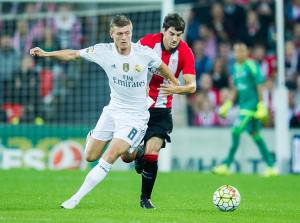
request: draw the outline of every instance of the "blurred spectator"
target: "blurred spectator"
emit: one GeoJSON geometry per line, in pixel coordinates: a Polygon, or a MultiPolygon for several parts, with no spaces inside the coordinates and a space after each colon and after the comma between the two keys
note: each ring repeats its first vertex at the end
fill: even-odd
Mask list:
{"type": "MultiPolygon", "coordinates": [[[[46,80],[51,80],[52,85],[47,87],[42,89],[42,94],[44,97],[48,96],[48,101],[52,101],[54,97],[59,95],[63,92],[64,93],[65,92],[65,88],[62,84],[64,81],[64,76],[62,68],[59,62],[56,60],[48,58],[41,58],[37,57],[36,59],[35,57],[36,63],[36,69],[43,75],[49,76],[46,80]],[[44,89],[48,89],[46,94],[44,89]]],[[[47,51],[51,51],[60,50],[59,43],[59,41],[50,28],[45,28],[43,32],[43,35],[41,40],[37,41],[32,45],[37,46],[38,46],[47,51]]],[[[44,78],[41,79],[44,80],[44,78]]],[[[47,85],[46,82],[45,85],[47,85]]]]}
{"type": "Polygon", "coordinates": [[[28,26],[29,26],[28,28],[29,30],[33,30],[37,23],[38,22],[39,22],[34,16],[36,15],[34,14],[41,12],[42,4],[42,2],[30,3],[31,2],[27,3],[25,7],[24,14],[25,14],[30,18],[27,18],[28,26]]]}
{"type": "Polygon", "coordinates": [[[199,35],[203,42],[204,42],[205,48],[205,52],[209,57],[213,59],[216,57],[217,49],[217,43],[216,38],[214,34],[214,33],[211,28],[210,28],[206,25],[201,25],[199,29],[199,35]]]}
{"type": "Polygon", "coordinates": [[[213,30],[218,42],[225,41],[226,41],[233,35],[234,31],[234,27],[232,27],[233,24],[228,23],[228,20],[225,20],[223,8],[222,4],[218,3],[214,3],[212,6],[211,11],[211,20],[209,24],[209,25],[212,29],[213,30]]]}
{"type": "Polygon", "coordinates": [[[290,127],[300,127],[300,110],[297,104],[296,103],[296,91],[294,90],[290,90],[288,93],[289,99],[288,97],[289,103],[289,121],[290,127]]]}
{"type": "MultiPolygon", "coordinates": [[[[238,110],[237,106],[234,106],[233,108],[228,111],[228,114],[226,118],[220,118],[222,117],[218,116],[218,124],[222,126],[229,126],[233,125],[234,121],[235,121],[236,117],[239,113],[239,108],[238,110]]],[[[229,89],[231,88],[222,88],[220,92],[220,105],[224,104],[224,103],[232,98],[232,91],[229,89]]]]}
{"type": "Polygon", "coordinates": [[[7,118],[6,113],[3,109],[4,108],[0,107],[0,123],[6,123],[7,122],[7,118]]]}
{"type": "MultiPolygon", "coordinates": [[[[50,28],[46,27],[43,31],[40,39],[38,40],[36,39],[33,43],[32,45],[34,46],[38,46],[47,51],[53,51],[62,49],[59,46],[59,42],[57,38],[54,34],[50,28]]],[[[48,68],[46,69],[52,69],[56,64],[57,66],[58,62],[52,59],[46,58],[40,59],[42,58],[37,57],[35,60],[38,71],[39,71],[44,67],[48,68]]]]}
{"type": "Polygon", "coordinates": [[[13,40],[13,45],[15,50],[20,53],[28,53],[29,50],[31,45],[31,41],[32,41],[29,35],[29,33],[28,24],[26,20],[19,20],[17,24],[17,29],[14,35],[13,40]]]}
{"type": "Polygon", "coordinates": [[[262,45],[256,45],[253,49],[253,59],[257,61],[260,66],[261,71],[264,77],[266,78],[275,76],[276,59],[275,55],[266,56],[266,48],[262,45]]]}
{"type": "Polygon", "coordinates": [[[297,87],[295,91],[292,91],[294,103],[292,109],[291,107],[291,112],[290,127],[295,128],[300,128],[300,76],[298,76],[297,79],[297,87]]]}
{"type": "Polygon", "coordinates": [[[42,116],[41,105],[41,99],[39,91],[39,74],[35,71],[32,56],[26,55],[22,60],[21,71],[16,75],[15,84],[16,82],[15,90],[17,95],[15,95],[19,98],[18,100],[23,106],[23,112],[22,121],[28,122],[32,122],[38,117],[42,116]]]}
{"type": "MultiPolygon", "coordinates": [[[[58,39],[59,47],[61,49],[81,49],[81,41],[82,37],[80,20],[79,20],[71,9],[72,9],[70,4],[61,4],[58,10],[58,14],[55,15],[54,20],[54,26],[56,31],[56,35],[58,39]]],[[[63,79],[56,77],[57,73],[54,73],[54,87],[53,96],[57,96],[57,95],[61,96],[60,100],[64,101],[67,93],[66,84],[70,89],[74,88],[75,84],[80,78],[80,74],[77,62],[72,62],[66,63],[61,63],[64,76],[61,76],[63,79]],[[56,88],[56,86],[59,86],[57,80],[61,80],[59,84],[62,84],[62,88],[56,88]]]]}
{"type": "MultiPolygon", "coordinates": [[[[202,40],[198,40],[193,43],[193,47],[192,47],[195,58],[195,62],[196,78],[197,83],[200,83],[201,74],[210,72],[212,69],[213,62],[211,58],[205,53],[205,46],[203,41],[202,40]]],[[[199,87],[198,85],[197,87],[199,87]]]]}
{"type": "Polygon", "coordinates": [[[300,17],[300,1],[298,0],[292,0],[287,2],[287,9],[286,7],[287,13],[287,19],[290,23],[291,22],[299,21],[300,17]]]}
{"type": "Polygon", "coordinates": [[[214,62],[213,69],[211,73],[211,75],[213,82],[213,87],[219,90],[223,88],[228,88],[229,86],[229,82],[228,80],[229,76],[228,74],[225,66],[222,59],[220,58],[216,58],[214,62]]]}
{"type": "Polygon", "coordinates": [[[203,74],[200,81],[200,87],[201,85],[200,91],[198,91],[195,95],[193,99],[192,107],[193,113],[193,125],[198,126],[213,126],[218,124],[218,116],[216,110],[216,106],[218,105],[219,101],[219,95],[217,91],[213,90],[212,81],[211,76],[208,74],[203,74]]]}
{"type": "Polygon", "coordinates": [[[234,41],[238,39],[239,38],[239,34],[235,31],[240,30],[245,23],[245,18],[246,16],[244,8],[238,5],[235,1],[236,0],[225,0],[224,3],[225,1],[224,7],[225,19],[230,26],[230,32],[228,33],[231,41],[234,41]]]}
{"type": "Polygon", "coordinates": [[[54,19],[54,25],[56,32],[56,34],[59,40],[59,48],[62,49],[80,49],[81,33],[81,25],[79,21],[75,15],[71,10],[70,5],[66,4],[64,4],[59,7],[58,12],[55,16],[54,19]]]}
{"type": "Polygon", "coordinates": [[[268,29],[261,24],[255,11],[248,11],[247,16],[246,26],[242,28],[240,37],[242,41],[248,45],[249,47],[253,47],[256,43],[257,44],[267,45],[267,37],[268,29]]]}
{"type": "Polygon", "coordinates": [[[274,97],[275,93],[275,89],[274,76],[268,76],[265,83],[265,88],[263,94],[263,100],[266,105],[267,105],[269,117],[268,118],[267,123],[263,123],[269,127],[274,126],[274,122],[275,102],[274,97]]]}
{"type": "Polygon", "coordinates": [[[221,42],[219,45],[218,53],[218,57],[221,59],[222,59],[224,65],[227,73],[229,76],[232,73],[233,67],[235,60],[232,52],[231,45],[229,42],[221,42]]]}
{"type": "Polygon", "coordinates": [[[293,28],[293,34],[292,39],[296,48],[297,48],[298,54],[300,51],[300,23],[296,23],[293,28]]]}
{"type": "Polygon", "coordinates": [[[196,18],[196,14],[194,10],[190,10],[188,21],[186,36],[186,41],[190,47],[191,46],[192,46],[194,41],[198,39],[199,37],[198,30],[200,26],[200,22],[199,21],[197,16],[196,18]]]}
{"type": "Polygon", "coordinates": [[[285,45],[285,61],[286,79],[286,83],[288,88],[291,89],[295,89],[296,87],[296,78],[300,70],[300,58],[298,53],[293,42],[291,41],[287,41],[285,45]]]}
{"type": "Polygon", "coordinates": [[[12,100],[10,97],[13,86],[14,74],[19,70],[20,66],[20,55],[16,52],[12,46],[12,40],[10,36],[5,35],[1,37],[0,44],[0,98],[0,105],[4,103],[4,102],[8,102],[12,100]]]}
{"type": "Polygon", "coordinates": [[[272,23],[272,21],[274,17],[275,8],[275,4],[274,0],[262,0],[252,3],[252,9],[257,13],[260,18],[260,21],[265,25],[263,26],[268,26],[271,21],[272,23]]]}

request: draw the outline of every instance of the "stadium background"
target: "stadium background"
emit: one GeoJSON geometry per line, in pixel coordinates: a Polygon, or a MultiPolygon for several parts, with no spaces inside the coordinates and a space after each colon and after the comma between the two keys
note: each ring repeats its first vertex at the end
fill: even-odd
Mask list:
{"type": "MultiPolygon", "coordinates": [[[[77,61],[65,63],[55,60],[32,58],[27,54],[31,47],[38,46],[46,50],[73,49],[81,49],[99,42],[109,42],[109,22],[111,17],[118,13],[127,14],[132,20],[134,25],[133,40],[136,41],[145,34],[158,32],[161,28],[162,9],[159,1],[137,3],[137,1],[124,4],[120,1],[105,3],[101,1],[81,3],[41,2],[11,2],[0,2],[1,17],[0,23],[0,168],[8,169],[21,167],[39,169],[64,169],[85,168],[87,164],[82,160],[82,152],[86,135],[96,122],[103,108],[109,100],[109,92],[107,80],[104,73],[97,65],[83,61],[77,61]]],[[[160,167],[163,171],[178,170],[187,170],[196,171],[209,170],[224,157],[230,144],[230,127],[238,111],[234,108],[226,120],[217,117],[217,110],[231,92],[230,75],[233,63],[232,44],[238,40],[245,42],[250,48],[251,55],[260,65],[266,80],[265,102],[268,106],[270,117],[264,124],[267,129],[263,133],[275,155],[274,128],[274,92],[276,85],[276,68],[275,11],[274,1],[235,0],[213,1],[198,1],[175,1],[175,10],[181,14],[187,22],[187,26],[184,38],[193,50],[196,59],[197,83],[198,90],[195,94],[187,96],[176,96],[174,103],[174,122],[173,143],[162,153],[160,167]]],[[[289,140],[293,150],[286,165],[285,172],[300,172],[300,145],[299,141],[300,113],[300,22],[300,6],[299,1],[284,1],[285,25],[285,75],[288,92],[288,112],[286,121],[290,127],[289,140]]],[[[248,172],[260,172],[263,167],[256,148],[248,138],[244,137],[234,167],[237,171],[248,172]]],[[[114,169],[127,169],[132,167],[119,162],[114,169]]]]}

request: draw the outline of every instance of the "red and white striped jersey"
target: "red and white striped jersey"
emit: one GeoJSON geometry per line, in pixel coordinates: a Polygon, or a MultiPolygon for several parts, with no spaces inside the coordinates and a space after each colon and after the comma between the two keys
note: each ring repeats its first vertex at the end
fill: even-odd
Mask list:
{"type": "MultiPolygon", "coordinates": [[[[180,40],[178,47],[169,51],[165,50],[165,49],[162,43],[163,37],[163,33],[157,33],[155,34],[149,34],[140,39],[140,44],[147,46],[154,49],[161,58],[164,63],[167,64],[170,69],[177,79],[182,70],[182,75],[189,74],[196,74],[195,69],[194,56],[192,51],[184,40],[180,40]]],[[[149,96],[155,101],[151,107],[152,108],[172,108],[172,95],[166,96],[161,95],[158,89],[162,83],[168,83],[163,77],[158,74],[156,69],[151,69],[148,74],[150,74],[149,92],[149,96]]]]}

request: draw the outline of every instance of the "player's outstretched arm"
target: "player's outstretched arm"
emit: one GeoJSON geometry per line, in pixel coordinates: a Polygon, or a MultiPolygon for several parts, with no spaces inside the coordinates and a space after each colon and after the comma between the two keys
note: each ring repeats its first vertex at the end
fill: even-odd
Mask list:
{"type": "Polygon", "coordinates": [[[179,85],[179,82],[177,78],[173,75],[171,71],[166,64],[162,62],[162,63],[158,69],[160,73],[164,78],[168,80],[175,85],[179,85]]]}
{"type": "Polygon", "coordinates": [[[38,47],[36,47],[31,49],[30,50],[30,54],[31,56],[46,57],[54,57],[60,60],[68,61],[70,60],[74,60],[80,58],[80,54],[78,50],[68,50],[70,49],[65,50],[53,51],[48,52],[38,47]]]}

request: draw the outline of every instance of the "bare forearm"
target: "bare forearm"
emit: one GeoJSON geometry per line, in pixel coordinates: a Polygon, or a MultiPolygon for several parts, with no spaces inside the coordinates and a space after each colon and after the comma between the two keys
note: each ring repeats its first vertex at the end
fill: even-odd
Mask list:
{"type": "Polygon", "coordinates": [[[60,60],[68,61],[70,60],[74,60],[78,58],[79,58],[80,54],[79,56],[79,51],[77,50],[72,50],[66,49],[68,50],[62,50],[56,51],[46,52],[46,56],[50,57],[54,57],[60,60]]]}
{"type": "Polygon", "coordinates": [[[177,86],[176,89],[176,94],[182,94],[182,95],[186,94],[190,94],[195,92],[196,90],[196,85],[195,83],[191,83],[191,84],[181,86],[177,86]]]}
{"type": "Polygon", "coordinates": [[[162,64],[159,68],[160,73],[165,79],[170,80],[173,84],[178,85],[179,85],[179,81],[177,79],[172,73],[166,64],[162,63],[162,64]]]}

